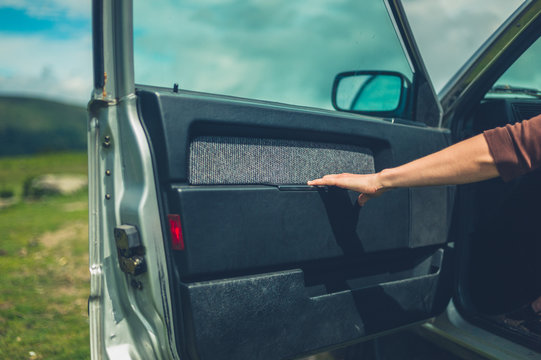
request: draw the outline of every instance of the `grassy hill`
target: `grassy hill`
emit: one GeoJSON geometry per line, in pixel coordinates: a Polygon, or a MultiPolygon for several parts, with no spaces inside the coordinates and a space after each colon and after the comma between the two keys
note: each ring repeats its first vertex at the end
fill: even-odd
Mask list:
{"type": "MultiPolygon", "coordinates": [[[[87,307],[89,292],[87,206],[87,192],[83,190],[74,194],[63,196],[51,196],[38,199],[20,199],[12,205],[0,209],[0,340],[0,359],[46,359],[65,360],[90,358],[87,307]]],[[[76,153],[46,154],[0,158],[0,187],[5,186],[19,194],[26,178],[47,174],[72,174],[85,175],[87,160],[85,151],[76,153]]]]}
{"type": "Polygon", "coordinates": [[[47,100],[19,97],[11,97],[1,96],[0,101],[0,157],[14,155],[29,154],[70,150],[86,150],[86,109],[81,106],[75,106],[47,100]]]}

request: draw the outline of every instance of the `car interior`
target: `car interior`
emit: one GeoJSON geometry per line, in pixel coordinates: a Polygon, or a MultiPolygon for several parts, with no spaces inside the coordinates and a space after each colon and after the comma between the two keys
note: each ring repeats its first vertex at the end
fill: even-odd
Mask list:
{"type": "MultiPolygon", "coordinates": [[[[537,314],[523,315],[529,304],[541,295],[541,231],[538,224],[541,212],[538,201],[541,195],[541,168],[507,182],[498,178],[474,184],[458,186],[455,211],[451,237],[457,244],[461,264],[458,276],[458,295],[460,308],[469,320],[536,349],[541,349],[541,317],[537,314]]],[[[489,83],[492,88],[480,90],[483,99],[471,103],[458,110],[455,132],[458,140],[479,134],[486,130],[528,119],[541,114],[541,96],[539,90],[541,84],[535,84],[536,74],[531,72],[531,62],[541,54],[541,41],[537,40],[501,75],[489,83]],[[521,73],[529,75],[525,78],[521,73]]],[[[502,64],[501,69],[510,66],[502,64]]],[[[520,49],[516,49],[516,53],[520,54],[520,49]]]]}

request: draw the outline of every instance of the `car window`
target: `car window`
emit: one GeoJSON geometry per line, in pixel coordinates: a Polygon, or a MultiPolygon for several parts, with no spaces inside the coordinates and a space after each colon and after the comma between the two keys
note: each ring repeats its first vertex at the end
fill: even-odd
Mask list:
{"type": "Polygon", "coordinates": [[[182,89],[274,101],[285,103],[331,109],[331,91],[334,78],[339,72],[359,70],[387,70],[400,72],[412,81],[412,69],[397,36],[383,0],[345,0],[341,1],[329,0],[307,1],[290,0],[268,1],[244,0],[199,0],[177,1],[168,0],[146,1],[139,0],[134,2],[135,81],[140,84],[170,87],[175,83],[182,89]]]}
{"type": "Polygon", "coordinates": [[[524,0],[478,0],[474,1],[464,0],[402,0],[408,18],[415,38],[433,84],[438,93],[452,77],[492,34],[521,4],[524,0]]]}
{"type": "Polygon", "coordinates": [[[541,37],[529,47],[519,58],[495,83],[491,89],[484,98],[541,98],[541,69],[538,67],[541,62],[541,37]]]}

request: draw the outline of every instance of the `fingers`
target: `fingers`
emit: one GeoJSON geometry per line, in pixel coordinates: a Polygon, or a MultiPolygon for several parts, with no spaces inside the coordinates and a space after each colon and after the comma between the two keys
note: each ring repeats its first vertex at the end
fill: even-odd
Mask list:
{"type": "MultiPolygon", "coordinates": [[[[313,180],[308,182],[308,185],[314,186],[329,185],[335,185],[335,184],[332,179],[325,179],[321,178],[323,179],[319,179],[313,180]]],[[[364,193],[360,193],[357,200],[358,203],[361,207],[365,205],[367,201],[373,197],[373,196],[364,193]]]]}
{"type": "Polygon", "coordinates": [[[377,195],[373,194],[366,193],[367,189],[370,192],[369,188],[366,186],[359,186],[358,180],[360,175],[356,175],[347,173],[343,173],[341,174],[332,174],[326,175],[321,178],[312,180],[307,182],[308,185],[313,186],[335,186],[349,189],[351,190],[360,192],[357,201],[360,206],[364,206],[368,200],[377,195]],[[354,179],[357,178],[357,181],[354,179]]]}
{"type": "Polygon", "coordinates": [[[323,185],[323,179],[319,178],[321,179],[315,179],[307,182],[307,185],[312,186],[319,185],[323,185]]]}
{"type": "Polygon", "coordinates": [[[366,194],[362,193],[360,194],[359,195],[357,201],[360,207],[364,206],[369,199],[372,197],[366,194]]]}
{"type": "Polygon", "coordinates": [[[321,178],[313,180],[307,182],[308,185],[313,186],[324,186],[322,185],[335,186],[336,184],[336,180],[339,175],[340,174],[329,174],[321,178]]]}
{"type": "Polygon", "coordinates": [[[308,185],[332,185],[339,186],[338,184],[344,180],[344,179],[349,177],[353,175],[353,174],[346,173],[343,173],[339,174],[330,174],[326,175],[321,178],[309,181],[308,180],[308,185]]]}
{"type": "Polygon", "coordinates": [[[334,174],[326,175],[321,178],[317,179],[307,182],[308,185],[315,186],[334,186],[351,190],[361,192],[366,192],[364,184],[360,175],[346,173],[340,174],[334,174]]]}

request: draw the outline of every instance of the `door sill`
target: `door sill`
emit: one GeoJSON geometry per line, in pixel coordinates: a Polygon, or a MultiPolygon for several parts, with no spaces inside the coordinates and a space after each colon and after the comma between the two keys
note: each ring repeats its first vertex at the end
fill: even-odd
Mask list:
{"type": "Polygon", "coordinates": [[[459,313],[452,300],[451,300],[445,312],[439,316],[430,321],[425,323],[416,329],[419,335],[445,348],[456,355],[465,359],[533,360],[534,359],[541,359],[541,354],[501,336],[495,334],[472,324],[464,319],[459,313]]]}

